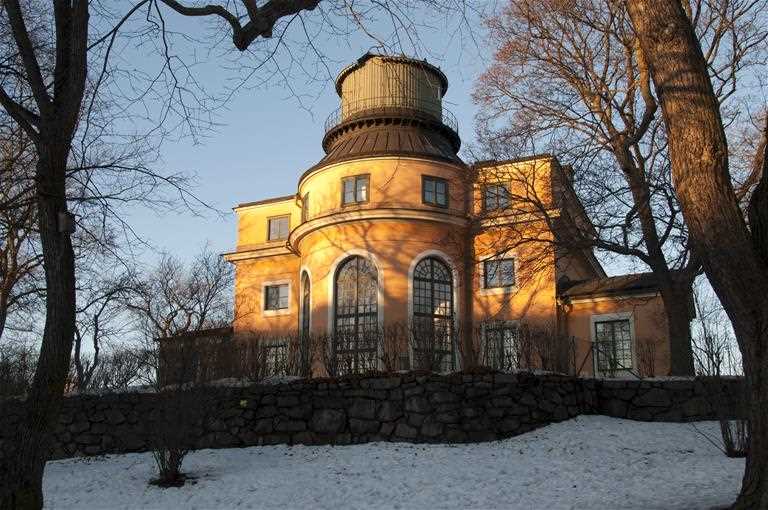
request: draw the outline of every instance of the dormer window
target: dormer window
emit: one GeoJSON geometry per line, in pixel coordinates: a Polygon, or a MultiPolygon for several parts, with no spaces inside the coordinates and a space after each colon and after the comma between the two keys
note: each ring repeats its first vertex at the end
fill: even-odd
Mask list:
{"type": "Polygon", "coordinates": [[[347,205],[367,202],[369,199],[369,175],[365,174],[342,178],[342,205],[347,205]]]}
{"type": "Polygon", "coordinates": [[[273,241],[287,239],[289,232],[289,215],[274,217],[268,219],[268,240],[273,241]]]}
{"type": "Polygon", "coordinates": [[[482,203],[484,211],[498,211],[507,209],[511,203],[511,195],[509,187],[506,183],[495,183],[491,184],[488,184],[483,187],[483,201],[482,203]]]}

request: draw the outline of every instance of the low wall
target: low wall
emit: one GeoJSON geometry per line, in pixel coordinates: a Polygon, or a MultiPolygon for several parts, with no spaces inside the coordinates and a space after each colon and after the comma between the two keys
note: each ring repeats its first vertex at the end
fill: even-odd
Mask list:
{"type": "MultiPolygon", "coordinates": [[[[203,424],[190,433],[194,448],[214,448],[271,444],[345,444],[375,441],[439,442],[469,442],[493,440],[517,435],[547,424],[568,419],[581,414],[602,414],[625,418],[659,421],[686,421],[715,419],[717,405],[731,414],[744,386],[740,379],[732,379],[719,383],[720,395],[717,399],[710,398],[713,385],[701,380],[627,381],[584,379],[565,376],[520,374],[451,375],[446,376],[409,374],[327,380],[312,379],[277,385],[255,385],[244,387],[207,387],[197,390],[206,403],[203,424]]],[[[97,396],[84,395],[65,398],[54,440],[54,458],[149,450],[168,413],[161,412],[168,394],[144,393],[122,393],[97,396]]],[[[0,401],[0,454],[11,446],[8,440],[22,418],[23,400],[0,401]]]]}

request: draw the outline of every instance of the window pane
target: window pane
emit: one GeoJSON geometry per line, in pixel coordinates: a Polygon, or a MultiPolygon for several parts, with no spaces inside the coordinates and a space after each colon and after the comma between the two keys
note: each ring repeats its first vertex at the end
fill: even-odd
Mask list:
{"type": "Polygon", "coordinates": [[[289,229],[289,216],[283,216],[285,217],[271,218],[268,221],[269,225],[268,226],[269,230],[268,239],[273,240],[285,239],[288,237],[289,229]]]}
{"type": "Polygon", "coordinates": [[[355,203],[355,182],[354,178],[346,178],[342,181],[343,183],[343,204],[355,203]]]}
{"type": "Polygon", "coordinates": [[[430,178],[423,178],[423,194],[424,202],[429,204],[435,203],[435,181],[430,178]]]}
{"type": "Polygon", "coordinates": [[[339,269],[335,281],[335,332],[333,342],[333,361],[338,375],[364,372],[376,368],[378,349],[378,319],[377,306],[378,296],[377,271],[371,261],[362,257],[356,256],[346,260],[339,269]]]}
{"type": "Polygon", "coordinates": [[[455,366],[455,359],[453,345],[453,284],[450,270],[440,259],[429,257],[420,261],[414,269],[413,284],[413,328],[411,332],[413,347],[413,367],[444,372],[453,370],[455,366]]]}
{"type": "Polygon", "coordinates": [[[268,310],[288,309],[288,284],[279,285],[267,286],[265,289],[265,309],[268,310]]]}
{"type": "Polygon", "coordinates": [[[447,205],[447,183],[444,181],[438,181],[436,184],[436,203],[443,206],[447,205]]]}
{"type": "Polygon", "coordinates": [[[357,194],[357,202],[364,202],[368,200],[368,176],[360,176],[356,178],[357,194]]]}
{"type": "Polygon", "coordinates": [[[510,204],[510,194],[506,184],[491,184],[485,186],[483,199],[485,210],[495,210],[507,208],[510,204]]]}
{"type": "Polygon", "coordinates": [[[309,193],[306,193],[303,198],[302,201],[302,222],[306,222],[308,220],[309,216],[309,193]]]}
{"type": "Polygon", "coordinates": [[[486,288],[501,287],[509,287],[515,285],[515,278],[514,259],[503,259],[487,261],[484,262],[484,280],[486,288]]]}
{"type": "Polygon", "coordinates": [[[607,321],[595,323],[595,353],[597,369],[605,375],[614,375],[617,371],[632,370],[631,330],[629,320],[619,320],[617,321],[607,321]]]}

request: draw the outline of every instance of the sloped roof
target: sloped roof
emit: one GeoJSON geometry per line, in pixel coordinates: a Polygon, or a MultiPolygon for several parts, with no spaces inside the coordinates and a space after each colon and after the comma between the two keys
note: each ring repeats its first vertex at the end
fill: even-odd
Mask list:
{"type": "Polygon", "coordinates": [[[459,164],[464,164],[457,155],[456,150],[447,137],[439,131],[416,124],[409,125],[405,122],[401,124],[389,123],[367,126],[362,129],[355,129],[345,134],[331,144],[327,153],[312,169],[343,161],[368,157],[385,156],[416,156],[436,159],[459,164]]]}
{"type": "Polygon", "coordinates": [[[647,272],[578,281],[572,281],[560,282],[558,291],[561,296],[575,297],[588,296],[604,296],[653,292],[659,289],[656,277],[653,273],[647,272]]]}

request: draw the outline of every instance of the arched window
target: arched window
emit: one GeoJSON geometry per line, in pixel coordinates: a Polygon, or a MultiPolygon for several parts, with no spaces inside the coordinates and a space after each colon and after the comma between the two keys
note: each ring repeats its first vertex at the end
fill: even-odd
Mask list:
{"type": "Polygon", "coordinates": [[[378,352],[378,280],[377,269],[370,260],[360,256],[354,256],[345,260],[339,267],[335,276],[334,287],[335,291],[334,302],[335,317],[334,324],[333,359],[337,375],[349,373],[360,373],[375,369],[378,352]]]}
{"type": "Polygon", "coordinates": [[[302,374],[309,375],[311,371],[310,346],[311,296],[311,285],[309,275],[306,271],[303,271],[301,277],[301,295],[298,352],[294,353],[298,356],[298,365],[302,374]]]}
{"type": "Polygon", "coordinates": [[[441,260],[435,257],[426,257],[415,266],[413,277],[413,298],[412,345],[414,360],[414,368],[425,369],[444,372],[454,370],[455,360],[453,344],[453,319],[454,315],[453,304],[453,280],[450,268],[441,260]]]}
{"type": "Polygon", "coordinates": [[[305,339],[309,336],[310,328],[310,316],[311,312],[310,307],[311,285],[308,273],[306,271],[302,273],[301,284],[302,297],[301,304],[301,315],[300,332],[303,339],[305,339]]]}

